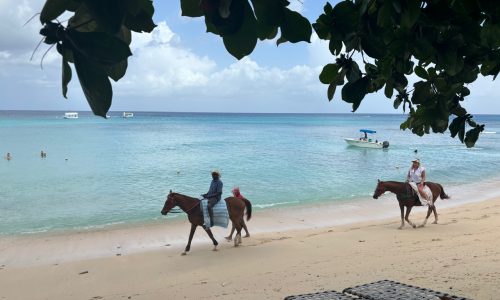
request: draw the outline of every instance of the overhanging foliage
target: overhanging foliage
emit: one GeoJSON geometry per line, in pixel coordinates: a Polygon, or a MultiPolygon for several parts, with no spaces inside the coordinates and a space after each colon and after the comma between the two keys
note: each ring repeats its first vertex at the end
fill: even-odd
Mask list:
{"type": "MultiPolygon", "coordinates": [[[[207,31],[220,36],[228,52],[238,59],[251,54],[259,40],[274,39],[280,34],[276,43],[310,41],[313,27],[320,39],[329,41],[329,49],[332,54],[332,63],[325,65],[318,79],[328,85],[327,96],[331,101],[337,89],[341,87],[341,98],[352,105],[355,112],[367,95],[383,89],[386,97],[394,100],[395,110],[402,105],[403,111],[409,110],[408,118],[400,127],[421,136],[431,131],[443,133],[449,128],[452,138],[456,136],[470,148],[474,145],[485,126],[476,123],[461,104],[470,93],[467,85],[477,80],[479,75],[496,77],[500,70],[500,5],[490,0],[345,0],[334,6],[326,2],[324,10],[313,25],[299,13],[288,9],[288,0],[180,0],[182,15],[190,17],[204,17],[207,31]],[[357,53],[362,55],[361,67],[352,57],[357,53]],[[455,117],[449,125],[450,115],[455,117]]],[[[62,57],[62,89],[65,97],[71,76],[69,63],[73,63],[85,95],[94,113],[104,117],[111,104],[112,92],[110,78],[116,81],[125,75],[132,32],[151,32],[156,25],[152,21],[154,10],[151,0],[46,0],[39,19],[44,26],[41,32],[47,44],[55,44],[62,57]],[[73,12],[73,16],[66,27],[54,21],[65,11],[73,12]]]]}

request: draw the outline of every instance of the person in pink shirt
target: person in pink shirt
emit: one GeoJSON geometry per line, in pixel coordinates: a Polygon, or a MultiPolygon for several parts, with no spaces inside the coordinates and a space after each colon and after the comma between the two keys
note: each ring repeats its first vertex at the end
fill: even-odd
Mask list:
{"type": "MultiPolygon", "coordinates": [[[[235,187],[232,189],[233,197],[235,197],[240,199],[244,199],[243,195],[240,192],[240,191],[239,187],[235,187]]],[[[224,238],[228,241],[230,241],[232,240],[232,236],[235,230],[234,223],[233,225],[230,234],[226,237],[224,238]]],[[[247,234],[243,237],[250,237],[247,227],[243,219],[242,222],[242,226],[246,233],[247,234]]]]}

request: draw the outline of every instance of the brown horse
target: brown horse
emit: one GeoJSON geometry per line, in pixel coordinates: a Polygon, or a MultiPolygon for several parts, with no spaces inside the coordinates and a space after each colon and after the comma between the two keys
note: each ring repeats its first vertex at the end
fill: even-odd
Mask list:
{"type": "MultiPolygon", "coordinates": [[[[397,198],[401,212],[401,226],[397,229],[403,229],[405,219],[414,229],[417,226],[408,219],[413,206],[422,206],[418,197],[418,196],[407,182],[385,181],[378,180],[378,183],[373,195],[374,200],[379,198],[378,197],[387,191],[394,193],[397,198]],[[406,206],[406,214],[404,214],[404,209],[406,206]]],[[[439,183],[427,182],[424,184],[430,188],[433,196],[432,203],[434,204],[438,196],[442,199],[447,199],[450,197],[444,192],[443,188],[439,183]]],[[[426,223],[432,211],[435,219],[433,224],[437,224],[438,220],[438,217],[435,205],[431,205],[428,209],[427,215],[423,223],[418,227],[424,227],[426,223]]]]}
{"type": "MultiPolygon", "coordinates": [[[[197,227],[199,226],[203,226],[204,222],[199,199],[190,197],[170,191],[161,212],[162,215],[166,215],[173,207],[177,206],[186,213],[191,224],[191,228],[188,243],[182,255],[186,255],[190,250],[191,242],[197,227]]],[[[237,233],[234,240],[234,247],[238,246],[241,242],[241,232],[245,208],[246,206],[247,214],[247,221],[251,218],[252,208],[250,201],[246,200],[242,201],[238,198],[232,197],[225,198],[225,199],[229,217],[236,229],[237,233]]],[[[209,227],[204,229],[206,231],[212,241],[214,246],[213,250],[216,251],[218,243],[215,239],[209,227]]]]}

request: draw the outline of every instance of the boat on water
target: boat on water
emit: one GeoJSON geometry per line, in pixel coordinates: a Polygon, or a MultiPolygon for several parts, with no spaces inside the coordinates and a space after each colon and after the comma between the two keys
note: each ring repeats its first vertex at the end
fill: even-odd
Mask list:
{"type": "Polygon", "coordinates": [[[130,118],[134,116],[135,115],[131,112],[123,112],[123,118],[130,118]]]}
{"type": "Polygon", "coordinates": [[[360,132],[365,134],[361,137],[357,139],[349,138],[345,138],[344,140],[351,146],[353,146],[365,148],[369,148],[384,149],[389,147],[389,143],[390,142],[386,141],[381,142],[376,139],[369,137],[368,134],[374,134],[377,132],[376,131],[368,129],[360,129],[360,132]]]}
{"type": "Polygon", "coordinates": [[[67,112],[64,114],[64,118],[67,119],[78,119],[78,113],[76,112],[67,112]]]}

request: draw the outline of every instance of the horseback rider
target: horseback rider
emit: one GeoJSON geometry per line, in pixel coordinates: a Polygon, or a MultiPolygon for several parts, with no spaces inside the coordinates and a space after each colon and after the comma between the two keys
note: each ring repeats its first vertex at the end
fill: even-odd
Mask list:
{"type": "Polygon", "coordinates": [[[417,186],[418,192],[422,198],[424,198],[428,202],[430,206],[432,206],[432,202],[427,196],[424,192],[425,183],[426,179],[426,174],[425,169],[420,163],[419,159],[414,159],[410,168],[407,175],[407,182],[412,182],[416,184],[417,186]]]}
{"type": "Polygon", "coordinates": [[[207,205],[210,221],[210,226],[206,224],[207,227],[213,226],[213,208],[217,202],[219,202],[221,199],[223,184],[221,180],[220,179],[220,172],[216,170],[214,170],[211,174],[213,179],[210,185],[209,189],[207,193],[202,195],[202,197],[208,200],[208,205],[207,205]]]}

